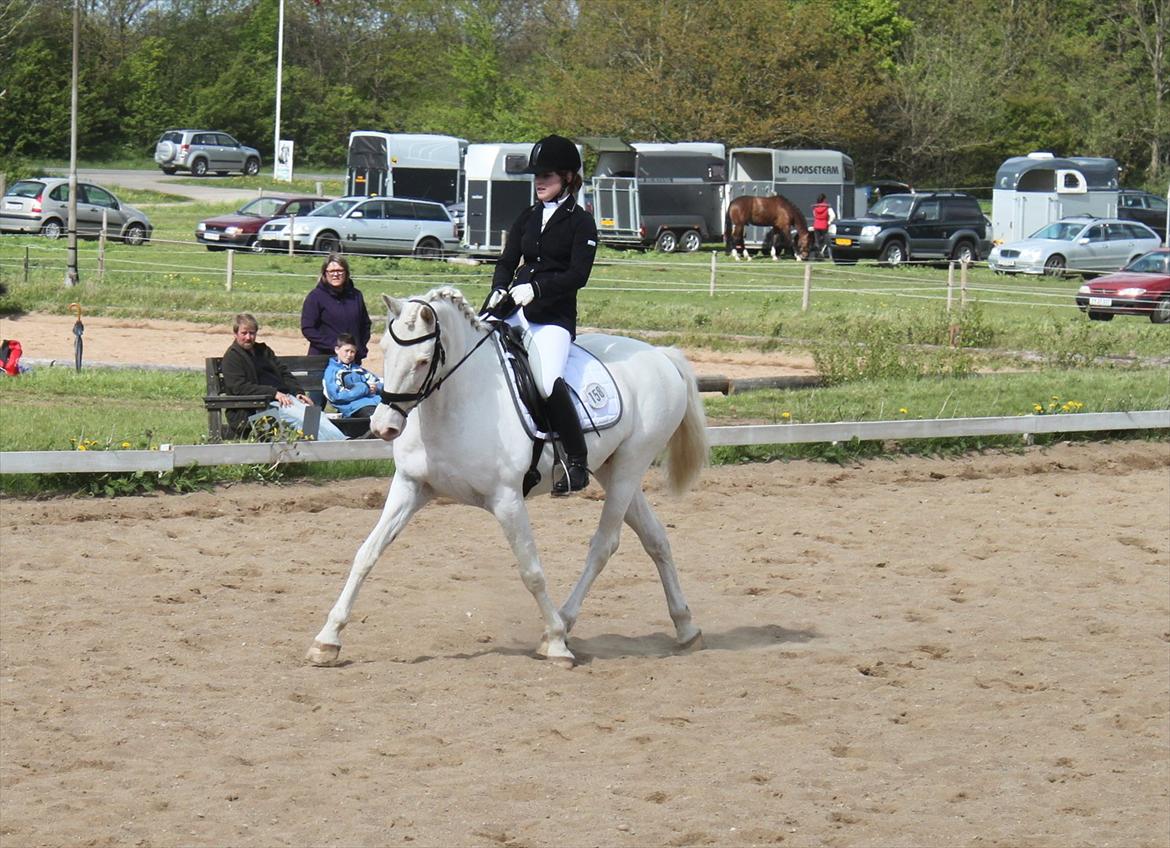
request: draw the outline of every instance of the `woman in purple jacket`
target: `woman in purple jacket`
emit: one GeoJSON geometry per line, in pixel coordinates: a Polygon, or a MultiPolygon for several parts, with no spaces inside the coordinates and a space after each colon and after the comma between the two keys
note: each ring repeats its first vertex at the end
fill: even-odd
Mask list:
{"type": "Polygon", "coordinates": [[[344,332],[352,335],[357,344],[358,353],[356,361],[359,365],[367,354],[371,330],[371,321],[361,291],[354,286],[347,260],[338,253],[332,253],[325,259],[317,284],[306,297],[302,306],[301,325],[302,333],[309,343],[308,355],[333,355],[338,336],[344,332]]]}

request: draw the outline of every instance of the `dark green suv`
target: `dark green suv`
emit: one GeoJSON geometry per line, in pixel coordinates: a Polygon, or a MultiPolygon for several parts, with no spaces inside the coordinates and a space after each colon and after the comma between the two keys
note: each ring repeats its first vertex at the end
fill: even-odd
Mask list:
{"type": "Polygon", "coordinates": [[[917,259],[953,259],[961,261],[976,261],[989,253],[988,223],[976,199],[970,195],[954,192],[928,192],[924,193],[887,195],[877,202],[863,218],[838,220],[829,227],[829,239],[832,258],[839,262],[849,262],[864,258],[874,258],[890,266],[917,259]]]}

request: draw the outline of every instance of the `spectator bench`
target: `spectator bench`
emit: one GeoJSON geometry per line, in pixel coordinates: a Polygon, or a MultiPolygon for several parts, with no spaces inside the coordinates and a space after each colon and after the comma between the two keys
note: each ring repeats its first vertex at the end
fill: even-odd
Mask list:
{"type": "MultiPolygon", "coordinates": [[[[221,370],[222,357],[210,357],[205,360],[206,387],[207,392],[204,398],[204,405],[208,415],[208,438],[211,443],[217,443],[238,437],[232,430],[226,419],[226,411],[231,410],[244,410],[251,414],[268,407],[269,399],[262,395],[227,395],[221,370]]],[[[369,433],[369,418],[345,418],[336,413],[324,408],[324,398],[321,386],[324,372],[331,357],[324,355],[303,355],[299,356],[278,356],[278,360],[285,364],[305,390],[323,412],[348,438],[360,438],[369,433]]]]}

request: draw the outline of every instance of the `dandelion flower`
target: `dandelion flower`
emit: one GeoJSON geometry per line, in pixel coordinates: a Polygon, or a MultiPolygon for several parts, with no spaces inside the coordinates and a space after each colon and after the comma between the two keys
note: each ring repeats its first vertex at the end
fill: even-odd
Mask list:
{"type": "Polygon", "coordinates": [[[1043,407],[1039,404],[1037,403],[1033,405],[1033,411],[1037,413],[1039,413],[1043,411],[1043,407]]]}
{"type": "Polygon", "coordinates": [[[78,451],[87,451],[88,447],[84,444],[80,444],[76,447],[78,451]]]}
{"type": "Polygon", "coordinates": [[[908,414],[908,409],[905,407],[900,407],[899,409],[899,413],[903,415],[908,414]]]}
{"type": "Polygon", "coordinates": [[[123,441],[121,444],[121,448],[124,449],[128,449],[132,446],[131,445],[128,441],[123,441]]]}
{"type": "Polygon", "coordinates": [[[785,420],[787,420],[791,419],[791,413],[787,411],[785,411],[781,413],[781,418],[785,420]]]}

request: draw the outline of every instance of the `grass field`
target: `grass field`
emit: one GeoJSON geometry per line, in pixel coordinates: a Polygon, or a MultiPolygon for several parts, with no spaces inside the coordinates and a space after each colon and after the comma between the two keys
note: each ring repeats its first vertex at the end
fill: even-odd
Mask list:
{"type": "MultiPolygon", "coordinates": [[[[601,248],[589,285],[579,294],[580,323],[666,343],[721,349],[812,352],[822,373],[839,385],[812,391],[759,393],[707,400],[713,421],[824,421],[908,417],[947,417],[1049,413],[1166,408],[1170,405],[1170,328],[1125,316],[1108,323],[1089,322],[1072,304],[1079,279],[998,277],[982,267],[971,267],[963,288],[960,270],[930,265],[890,268],[762,260],[737,264],[711,246],[696,255],[666,255],[601,248]],[[810,307],[803,311],[805,272],[811,267],[810,307]],[[998,369],[1022,372],[968,378],[972,372],[998,369]]],[[[316,278],[320,257],[236,253],[228,290],[228,252],[209,252],[193,240],[194,225],[203,218],[232,210],[237,204],[204,204],[112,186],[119,195],[145,209],[155,225],[154,241],[141,247],[83,242],[79,246],[80,287],[65,288],[66,245],[36,237],[0,236],[0,279],[9,291],[0,300],[0,312],[38,311],[65,315],[70,302],[81,301],[87,315],[163,318],[226,325],[237,311],[253,311],[265,325],[296,327],[302,299],[316,278]]],[[[112,446],[146,437],[183,444],[203,437],[202,376],[90,371],[77,375],[51,370],[0,383],[0,449],[69,449],[87,438],[112,446]]],[[[474,304],[486,296],[492,265],[353,256],[354,276],[373,308],[380,292],[408,296],[446,283],[460,288],[474,304]]],[[[807,455],[823,449],[805,447],[766,455],[807,455]]],[[[748,453],[729,451],[721,459],[741,458],[748,453]]],[[[238,178],[247,188],[263,180],[238,178]]],[[[921,450],[949,449],[944,445],[922,445],[921,450]]]]}

